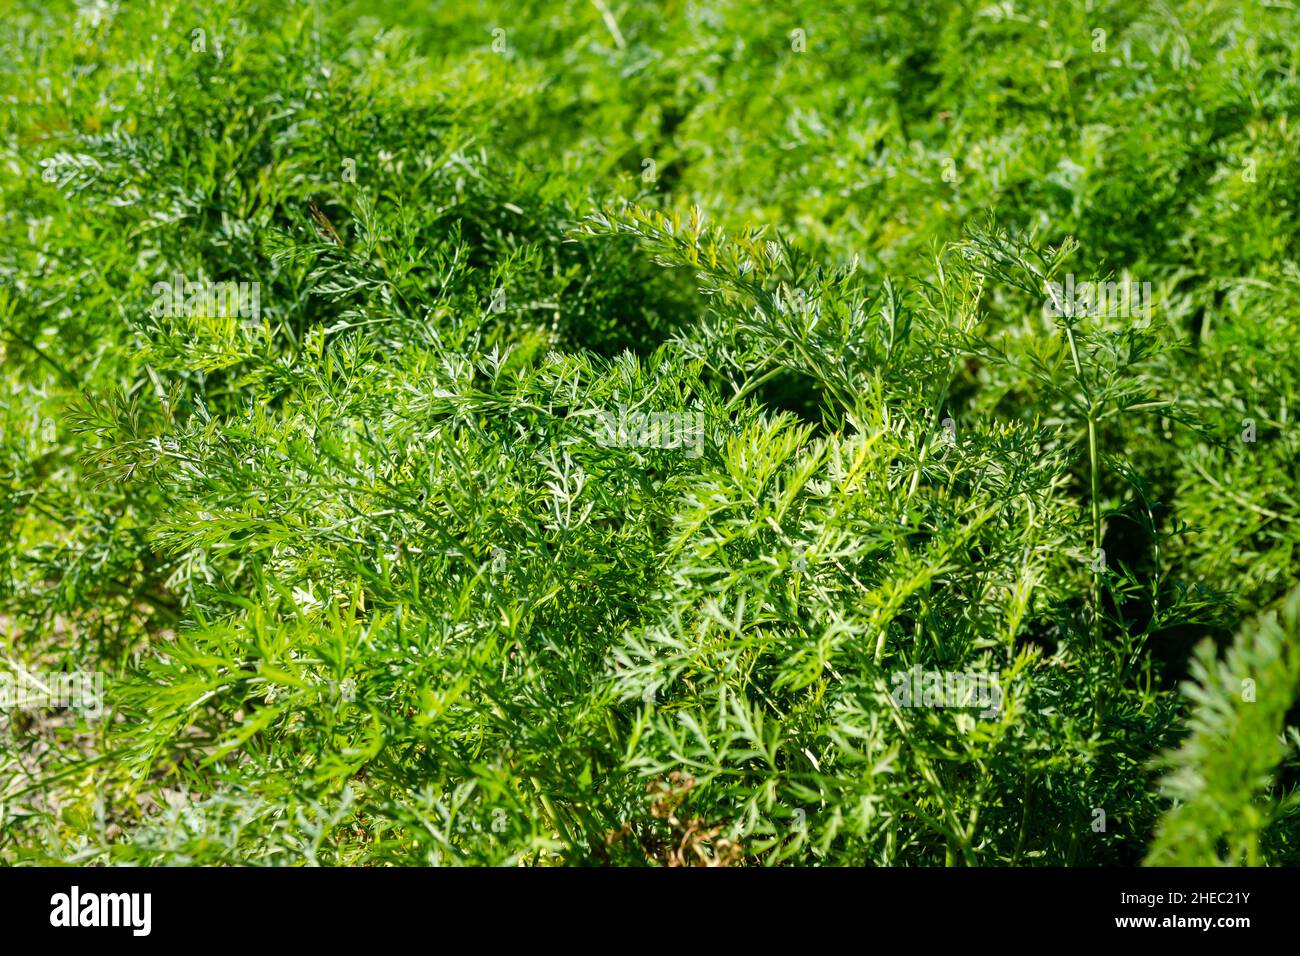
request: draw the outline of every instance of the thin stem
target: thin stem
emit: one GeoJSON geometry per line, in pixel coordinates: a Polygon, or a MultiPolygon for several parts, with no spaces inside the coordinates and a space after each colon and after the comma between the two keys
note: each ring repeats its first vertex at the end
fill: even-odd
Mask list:
{"type": "MultiPolygon", "coordinates": [[[[1085,379],[1073,328],[1067,324],[1065,330],[1078,385],[1086,402],[1087,412],[1088,447],[1090,479],[1090,500],[1092,543],[1092,554],[1096,555],[1101,548],[1102,534],[1100,500],[1100,465],[1098,451],[1097,424],[1097,408],[1085,379]]],[[[1093,629],[1094,641],[1100,641],[1100,572],[1094,570],[1092,583],[1093,629]]]]}

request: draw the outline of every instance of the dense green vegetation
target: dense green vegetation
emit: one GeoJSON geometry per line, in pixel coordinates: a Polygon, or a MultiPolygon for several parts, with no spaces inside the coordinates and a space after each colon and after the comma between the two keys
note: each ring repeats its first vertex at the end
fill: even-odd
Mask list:
{"type": "Polygon", "coordinates": [[[9,707],[0,717],[0,863],[1053,865],[1297,863],[1300,655],[1297,399],[1300,320],[1300,12],[1259,0],[916,2],[294,3],[10,0],[0,34],[0,646],[9,675],[102,674],[103,708],[9,707]],[[1097,304],[1063,291],[1109,280],[1144,295],[1097,304]],[[230,301],[190,299],[183,283],[247,283],[230,301]]]}

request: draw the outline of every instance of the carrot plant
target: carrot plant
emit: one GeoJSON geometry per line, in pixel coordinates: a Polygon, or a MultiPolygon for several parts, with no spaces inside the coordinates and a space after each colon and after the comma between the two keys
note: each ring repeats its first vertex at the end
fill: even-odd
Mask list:
{"type": "Polygon", "coordinates": [[[452,4],[155,0],[134,4],[16,1],[0,43],[0,861],[209,865],[1054,865],[1295,863],[1297,757],[1297,312],[1296,11],[1252,3],[789,4],[452,4]]]}

